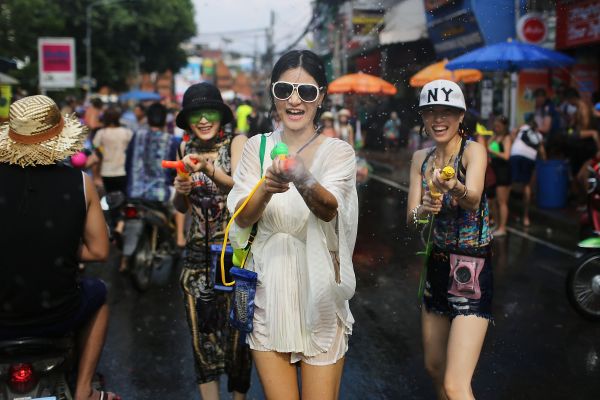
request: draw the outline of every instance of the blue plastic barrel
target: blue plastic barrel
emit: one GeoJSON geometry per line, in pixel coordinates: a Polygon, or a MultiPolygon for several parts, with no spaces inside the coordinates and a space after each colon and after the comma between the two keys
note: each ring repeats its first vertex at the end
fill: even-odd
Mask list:
{"type": "Polygon", "coordinates": [[[537,188],[537,202],[539,207],[546,209],[562,208],[566,207],[567,202],[568,190],[569,168],[568,161],[564,160],[538,160],[536,164],[537,188]]]}

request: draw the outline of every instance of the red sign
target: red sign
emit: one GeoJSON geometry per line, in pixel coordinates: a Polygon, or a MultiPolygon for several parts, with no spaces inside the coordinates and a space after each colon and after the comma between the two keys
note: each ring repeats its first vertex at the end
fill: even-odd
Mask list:
{"type": "Polygon", "coordinates": [[[47,44],[42,46],[43,59],[42,72],[71,72],[71,47],[68,45],[51,45],[47,44]]]}
{"type": "Polygon", "coordinates": [[[600,42],[600,3],[596,0],[586,0],[570,3],[557,3],[556,47],[558,49],[572,47],[587,44],[600,42]]]}
{"type": "Polygon", "coordinates": [[[536,44],[540,44],[546,39],[547,33],[547,27],[545,22],[540,16],[534,15],[528,14],[530,15],[524,15],[519,21],[517,25],[517,33],[520,39],[524,42],[536,44]]]}

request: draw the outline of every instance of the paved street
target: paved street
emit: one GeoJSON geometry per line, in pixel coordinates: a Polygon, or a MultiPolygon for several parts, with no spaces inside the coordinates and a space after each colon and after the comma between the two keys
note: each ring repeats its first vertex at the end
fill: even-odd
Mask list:
{"type": "MultiPolygon", "coordinates": [[[[566,273],[576,258],[520,236],[512,234],[494,243],[495,299],[495,325],[490,328],[474,381],[475,394],[481,399],[597,399],[600,389],[600,325],[584,321],[569,307],[564,290],[566,273]]],[[[405,221],[406,192],[372,178],[359,192],[361,210],[358,237],[354,259],[357,278],[357,292],[351,304],[356,321],[342,383],[341,399],[432,399],[434,395],[423,367],[420,339],[419,312],[416,293],[421,261],[415,254],[422,246],[418,235],[407,231],[405,221]]],[[[111,324],[105,352],[100,365],[109,389],[117,391],[126,399],[198,399],[189,340],[176,273],[169,286],[141,294],[135,291],[126,277],[116,272],[116,258],[105,265],[88,267],[88,274],[103,276],[110,285],[111,324]]],[[[263,399],[262,390],[255,374],[249,399],[263,399]]],[[[399,180],[392,174],[381,173],[380,178],[399,180]]],[[[225,380],[220,384],[225,394],[225,380]]],[[[544,232],[543,227],[531,232],[544,232]]]]}

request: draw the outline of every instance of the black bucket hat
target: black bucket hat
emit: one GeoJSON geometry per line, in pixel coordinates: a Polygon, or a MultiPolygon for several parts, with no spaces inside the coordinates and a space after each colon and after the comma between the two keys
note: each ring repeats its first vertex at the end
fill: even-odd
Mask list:
{"type": "Polygon", "coordinates": [[[177,116],[176,121],[176,125],[180,128],[185,130],[189,128],[188,117],[191,112],[202,109],[214,109],[220,111],[221,115],[221,125],[225,125],[233,120],[233,114],[229,106],[224,103],[220,92],[218,88],[211,84],[206,82],[202,82],[189,87],[184,94],[182,104],[182,109],[177,116]]]}

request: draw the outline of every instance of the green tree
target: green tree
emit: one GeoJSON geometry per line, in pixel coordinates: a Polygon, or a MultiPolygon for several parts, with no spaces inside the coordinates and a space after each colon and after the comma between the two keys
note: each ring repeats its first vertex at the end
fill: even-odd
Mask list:
{"type": "Polygon", "coordinates": [[[21,80],[23,85],[32,89],[37,86],[37,38],[45,36],[60,36],[75,37],[78,78],[84,76],[86,69],[86,50],[85,45],[86,23],[86,8],[89,4],[97,3],[92,9],[92,59],[93,75],[100,85],[107,85],[119,89],[125,89],[126,78],[137,71],[160,72],[170,69],[175,71],[185,64],[187,58],[179,45],[195,35],[194,10],[190,0],[107,0],[99,3],[95,0],[4,0],[0,5],[0,56],[23,58],[29,57],[32,61],[26,69],[10,72],[21,80]]]}

